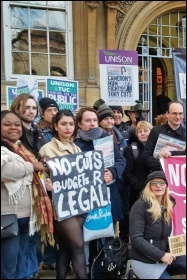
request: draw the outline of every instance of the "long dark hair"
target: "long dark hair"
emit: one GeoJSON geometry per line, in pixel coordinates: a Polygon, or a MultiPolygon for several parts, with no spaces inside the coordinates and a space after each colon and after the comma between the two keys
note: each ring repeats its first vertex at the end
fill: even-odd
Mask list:
{"type": "MultiPolygon", "coordinates": [[[[56,131],[55,127],[56,126],[63,116],[73,117],[72,118],[75,124],[75,118],[72,112],[73,111],[71,111],[68,109],[61,109],[63,110],[59,110],[55,116],[53,116],[52,121],[52,133],[55,138],[59,139],[58,132],[59,131],[56,131]]],[[[74,134],[75,132],[75,130],[72,136],[73,138],[75,134],[74,134]]]]}

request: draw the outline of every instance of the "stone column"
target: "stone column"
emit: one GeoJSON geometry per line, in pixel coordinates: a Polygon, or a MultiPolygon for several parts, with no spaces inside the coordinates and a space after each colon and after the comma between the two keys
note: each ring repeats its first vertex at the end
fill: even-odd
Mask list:
{"type": "Polygon", "coordinates": [[[88,77],[86,89],[86,105],[92,107],[95,101],[99,95],[99,90],[96,79],[96,55],[98,55],[96,52],[96,45],[97,15],[97,7],[99,6],[100,2],[101,1],[85,1],[88,7],[87,22],[88,20],[87,29],[88,27],[87,32],[88,32],[87,36],[88,54],[88,77]]]}
{"type": "Polygon", "coordinates": [[[115,40],[116,22],[116,18],[118,6],[120,1],[105,1],[104,3],[106,4],[107,8],[107,49],[115,49],[115,40]]]}
{"type": "Polygon", "coordinates": [[[96,84],[96,28],[97,12],[97,8],[99,4],[99,1],[85,1],[88,7],[88,50],[88,84],[96,84]]]}

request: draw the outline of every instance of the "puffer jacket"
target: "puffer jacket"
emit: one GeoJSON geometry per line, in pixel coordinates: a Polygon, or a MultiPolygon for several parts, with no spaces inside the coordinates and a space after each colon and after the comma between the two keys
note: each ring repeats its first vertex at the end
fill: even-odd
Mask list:
{"type": "Polygon", "coordinates": [[[140,197],[134,204],[131,209],[130,213],[129,222],[129,230],[131,242],[131,248],[129,254],[129,258],[135,260],[146,263],[155,263],[160,262],[165,253],[169,251],[168,241],[168,237],[170,236],[172,228],[172,224],[170,222],[169,226],[164,220],[165,219],[160,219],[154,222],[150,213],[146,211],[150,206],[140,197]]]}

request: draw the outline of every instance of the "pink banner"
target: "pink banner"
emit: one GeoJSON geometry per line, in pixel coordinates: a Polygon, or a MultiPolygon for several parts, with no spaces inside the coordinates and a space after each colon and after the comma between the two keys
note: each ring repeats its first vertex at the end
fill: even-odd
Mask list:
{"type": "Polygon", "coordinates": [[[186,156],[174,156],[176,157],[163,158],[161,161],[169,186],[170,194],[175,198],[176,202],[176,204],[174,208],[173,217],[173,234],[176,235],[182,234],[186,234],[186,156]]]}

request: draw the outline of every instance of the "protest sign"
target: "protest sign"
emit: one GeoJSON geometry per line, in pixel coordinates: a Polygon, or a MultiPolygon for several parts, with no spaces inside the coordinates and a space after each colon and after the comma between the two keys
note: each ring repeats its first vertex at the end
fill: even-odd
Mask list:
{"type": "Polygon", "coordinates": [[[47,80],[47,96],[50,98],[54,99],[57,103],[59,107],[60,111],[62,109],[68,109],[72,111],[73,112],[79,107],[78,100],[79,102],[78,89],[78,83],[77,81],[53,79],[49,78],[47,80]]]}
{"type": "Polygon", "coordinates": [[[180,100],[183,104],[184,112],[183,125],[186,126],[186,48],[174,48],[172,51],[173,62],[174,68],[173,66],[174,72],[175,86],[176,90],[176,94],[177,100],[180,100]]]}
{"type": "Polygon", "coordinates": [[[94,148],[95,150],[99,150],[103,152],[104,166],[106,168],[114,165],[114,151],[113,136],[111,135],[106,137],[93,140],[94,148]]]}
{"type": "Polygon", "coordinates": [[[18,78],[17,79],[17,95],[24,94],[24,93],[32,95],[35,98],[36,102],[39,102],[38,84],[38,83],[37,79],[30,76],[23,76],[18,78]]]}
{"type": "MultiPolygon", "coordinates": [[[[7,108],[9,109],[14,99],[16,98],[17,94],[17,87],[7,86],[6,87],[6,100],[7,108]]],[[[38,99],[35,101],[39,102],[41,98],[45,97],[44,96],[44,91],[42,90],[38,90],[38,99]]]]}
{"type": "Polygon", "coordinates": [[[161,164],[166,176],[168,182],[169,188],[169,193],[174,197],[176,201],[176,205],[173,209],[173,234],[176,235],[182,234],[186,234],[186,156],[172,156],[174,157],[162,158],[160,160],[161,164]]]}
{"type": "Polygon", "coordinates": [[[156,144],[155,147],[154,152],[153,154],[154,158],[158,159],[159,157],[159,153],[160,153],[162,149],[166,149],[168,151],[181,151],[185,150],[186,146],[186,142],[169,136],[164,134],[162,134],[160,133],[156,144]]]}
{"type": "Polygon", "coordinates": [[[170,252],[176,256],[186,255],[186,236],[183,234],[179,235],[173,236],[168,237],[169,243],[170,252]]]}
{"type": "Polygon", "coordinates": [[[127,106],[135,104],[135,100],[139,99],[139,94],[138,71],[138,55],[137,51],[115,50],[99,50],[100,77],[101,98],[105,100],[106,104],[111,105],[120,105],[122,106],[127,105],[127,106]]]}
{"type": "Polygon", "coordinates": [[[59,157],[54,157],[47,161],[47,165],[51,170],[51,178],[54,188],[52,192],[52,197],[57,215],[58,221],[66,219],[70,217],[86,213],[93,209],[108,205],[110,199],[108,189],[104,182],[104,167],[103,156],[101,151],[91,151],[79,153],[66,155],[59,157]]]}

